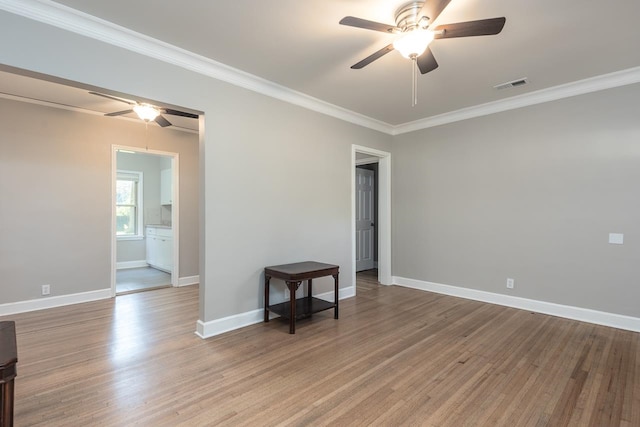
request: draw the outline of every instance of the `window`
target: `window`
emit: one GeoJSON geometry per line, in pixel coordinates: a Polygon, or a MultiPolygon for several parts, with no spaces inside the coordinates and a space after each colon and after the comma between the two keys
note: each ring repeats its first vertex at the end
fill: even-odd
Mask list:
{"type": "Polygon", "coordinates": [[[142,179],[143,175],[142,172],[128,171],[118,171],[116,182],[116,234],[117,238],[122,240],[131,239],[141,239],[143,236],[142,228],[143,224],[142,215],[142,179]]]}

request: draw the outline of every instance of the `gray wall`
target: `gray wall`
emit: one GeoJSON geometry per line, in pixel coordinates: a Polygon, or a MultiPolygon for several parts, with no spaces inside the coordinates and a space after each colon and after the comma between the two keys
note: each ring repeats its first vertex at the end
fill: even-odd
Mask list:
{"type": "MultiPolygon", "coordinates": [[[[0,304],[39,298],[41,284],[51,284],[51,295],[55,296],[109,288],[111,259],[111,144],[144,147],[145,126],[138,123],[0,99],[0,236],[0,304]]],[[[178,151],[185,167],[181,168],[182,209],[181,214],[180,275],[185,276],[198,275],[198,154],[197,135],[149,126],[149,148],[165,151],[178,151]]]]}
{"type": "MultiPolygon", "coordinates": [[[[389,136],[365,129],[269,98],[234,89],[224,104],[207,114],[206,135],[213,128],[216,136],[215,143],[206,146],[206,159],[207,257],[207,280],[214,279],[205,300],[207,305],[225,316],[262,308],[261,286],[264,266],[309,260],[314,260],[340,265],[340,287],[352,286],[351,221],[351,143],[390,151],[389,136]]],[[[331,277],[313,281],[316,292],[331,291],[331,277]]],[[[275,289],[283,296],[284,286],[276,281],[275,289]]]]}
{"type": "Polygon", "coordinates": [[[640,85],[636,84],[433,128],[396,137],[393,147],[393,275],[398,276],[640,317],[640,189],[640,85]],[[621,246],[608,244],[609,232],[624,233],[625,243],[621,246]],[[506,277],[515,278],[515,290],[506,290],[506,277]]]}
{"type": "MultiPolygon", "coordinates": [[[[200,150],[202,204],[200,284],[200,320],[207,321],[262,308],[262,270],[268,265],[313,259],[339,264],[341,268],[341,286],[351,286],[352,269],[351,248],[351,143],[389,151],[392,137],[316,113],[156,60],[4,12],[0,12],[0,37],[13,41],[0,51],[0,63],[155,100],[205,112],[200,150]]],[[[319,284],[318,291],[331,288],[328,280],[319,284]]],[[[197,214],[191,219],[182,214],[180,219],[198,222],[197,214]]]]}

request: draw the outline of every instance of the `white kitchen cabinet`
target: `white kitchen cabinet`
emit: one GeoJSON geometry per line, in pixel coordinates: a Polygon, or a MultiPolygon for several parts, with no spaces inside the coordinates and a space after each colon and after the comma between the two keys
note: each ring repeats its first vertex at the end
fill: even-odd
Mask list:
{"type": "Polygon", "coordinates": [[[172,169],[161,169],[160,191],[160,195],[161,205],[172,205],[173,191],[173,184],[172,169]]]}
{"type": "Polygon", "coordinates": [[[146,262],[151,266],[160,270],[170,273],[172,272],[173,262],[173,241],[172,228],[153,226],[146,226],[146,262]]]}

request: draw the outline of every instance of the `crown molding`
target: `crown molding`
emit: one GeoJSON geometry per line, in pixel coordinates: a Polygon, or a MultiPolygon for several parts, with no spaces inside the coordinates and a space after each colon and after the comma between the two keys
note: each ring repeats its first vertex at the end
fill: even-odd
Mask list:
{"type": "MultiPolygon", "coordinates": [[[[96,111],[78,107],[66,105],[48,101],[8,94],[0,92],[0,99],[5,99],[53,108],[59,109],[97,116],[104,117],[104,113],[102,112],[96,111]]],[[[130,122],[142,125],[146,125],[144,121],[136,118],[121,116],[115,116],[110,119],[126,120],[130,122]]],[[[172,130],[177,131],[194,134],[199,134],[199,131],[174,125],[171,125],[172,130]]]]}
{"type": "Polygon", "coordinates": [[[396,126],[392,130],[391,135],[398,135],[455,122],[534,105],[607,89],[623,86],[640,82],[640,67],[628,69],[568,83],[516,96],[433,116],[396,126]]]}
{"type": "Polygon", "coordinates": [[[574,96],[640,82],[640,67],[632,68],[536,91],[504,99],[441,114],[398,125],[393,125],[329,103],[235,68],[112,23],[107,21],[49,0],[0,0],[0,9],[141,54],[150,57],[289,103],[351,123],[394,136],[419,130],[574,96]]]}
{"type": "Polygon", "coordinates": [[[380,132],[391,134],[393,127],[386,123],[329,103],[235,68],[112,23],[107,21],[49,0],[0,0],[0,9],[65,30],[85,36],[181,67],[270,97],[380,132]]]}

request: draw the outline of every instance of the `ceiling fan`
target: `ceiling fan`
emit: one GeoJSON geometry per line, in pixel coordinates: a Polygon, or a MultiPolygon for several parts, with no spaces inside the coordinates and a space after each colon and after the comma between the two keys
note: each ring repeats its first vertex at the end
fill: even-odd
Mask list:
{"type": "Polygon", "coordinates": [[[154,121],[162,127],[165,127],[173,125],[161,114],[165,114],[198,119],[198,115],[181,111],[163,107],[159,107],[146,103],[142,103],[95,92],[89,92],[90,94],[125,103],[130,105],[131,109],[110,113],[106,113],[105,116],[117,116],[124,115],[135,112],[138,116],[138,117],[146,122],[154,121]]]}
{"type": "Polygon", "coordinates": [[[440,25],[434,28],[430,27],[432,22],[438,17],[451,0],[428,0],[426,1],[412,1],[401,6],[396,12],[395,17],[396,25],[385,24],[350,16],[343,17],[339,24],[398,35],[395,41],[372,54],[352,66],[351,69],[360,69],[390,52],[397,49],[404,57],[411,59],[414,63],[413,72],[414,87],[413,106],[417,102],[416,95],[416,67],[423,75],[438,68],[438,63],[428,46],[435,39],[440,39],[489,35],[494,35],[501,32],[507,19],[504,17],[440,25]]]}

